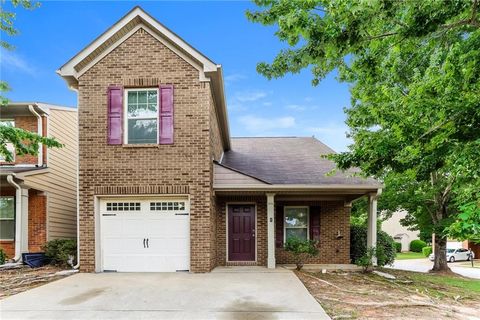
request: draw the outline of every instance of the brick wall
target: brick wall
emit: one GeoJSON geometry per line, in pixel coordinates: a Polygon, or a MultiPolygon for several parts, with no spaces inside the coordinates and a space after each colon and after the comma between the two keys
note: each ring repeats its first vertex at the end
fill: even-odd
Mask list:
{"type": "MultiPolygon", "coordinates": [[[[350,208],[344,207],[344,202],[337,202],[323,201],[321,202],[276,202],[275,209],[279,205],[296,205],[317,206],[321,206],[320,228],[319,255],[307,261],[307,263],[322,264],[332,263],[345,264],[350,263],[350,208]],[[339,229],[343,238],[337,239],[339,229]]],[[[266,197],[244,196],[231,196],[229,197],[219,197],[216,199],[217,211],[217,264],[221,266],[233,264],[226,261],[227,244],[226,231],[226,203],[256,203],[257,207],[257,261],[256,265],[267,266],[267,218],[266,197]]],[[[277,264],[293,264],[295,261],[290,253],[285,252],[283,248],[276,248],[275,256],[277,264]]]]}
{"type": "Polygon", "coordinates": [[[29,197],[28,204],[29,202],[28,229],[28,242],[29,252],[43,252],[42,246],[46,243],[46,235],[47,231],[46,226],[47,221],[46,216],[47,211],[46,204],[47,196],[35,190],[29,189],[29,197]]]}
{"type": "MultiPolygon", "coordinates": [[[[15,127],[23,129],[32,132],[37,133],[38,129],[37,117],[33,116],[17,116],[13,118],[15,122],[15,127]]],[[[37,156],[27,155],[21,156],[15,156],[15,160],[14,164],[37,164],[37,156]]],[[[13,163],[3,163],[1,164],[7,164],[11,165],[13,163]]]]}
{"type": "MultiPolygon", "coordinates": [[[[28,213],[28,248],[29,252],[38,252],[42,251],[42,247],[46,240],[46,211],[47,213],[46,204],[47,199],[45,195],[38,191],[30,189],[28,203],[29,208],[28,213]]],[[[6,253],[9,258],[13,258],[15,254],[15,245],[14,241],[0,241],[0,246],[6,253]]],[[[0,190],[0,196],[15,196],[15,189],[12,187],[2,183],[0,190]]]]}
{"type": "MultiPolygon", "coordinates": [[[[297,205],[320,206],[321,213],[320,216],[320,240],[318,245],[319,251],[319,255],[308,260],[306,263],[321,264],[346,264],[350,263],[350,208],[344,206],[344,201],[322,201],[320,202],[297,202],[291,203],[277,202],[276,205],[297,205]],[[343,237],[337,240],[338,230],[343,237]]],[[[276,248],[276,264],[291,264],[295,263],[293,256],[282,248],[276,248]]]]}
{"type": "Polygon", "coordinates": [[[155,190],[175,193],[175,190],[187,190],[191,200],[191,272],[205,272],[211,270],[214,251],[211,230],[213,218],[211,216],[211,148],[210,117],[211,91],[208,82],[200,82],[197,70],[141,28],[79,78],[79,148],[80,166],[79,170],[80,200],[80,263],[82,271],[90,272],[94,271],[95,263],[94,197],[97,191],[105,187],[141,192],[155,190]],[[140,83],[147,84],[141,87],[157,86],[161,84],[174,84],[174,144],[145,147],[136,147],[116,145],[107,145],[107,86],[112,85],[122,85],[126,87],[135,87],[140,83]]]}

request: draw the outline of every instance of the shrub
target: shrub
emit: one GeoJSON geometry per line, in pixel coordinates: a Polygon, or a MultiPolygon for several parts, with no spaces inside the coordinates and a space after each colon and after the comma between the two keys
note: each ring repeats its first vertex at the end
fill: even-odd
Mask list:
{"type": "Polygon", "coordinates": [[[286,240],[285,247],[285,251],[293,253],[295,260],[297,270],[301,270],[307,258],[318,255],[318,249],[316,245],[316,241],[310,240],[302,240],[296,237],[292,237],[286,240]]]}
{"type": "Polygon", "coordinates": [[[410,242],[410,251],[413,252],[422,252],[422,249],[428,245],[423,241],[418,239],[410,242]]]}
{"type": "Polygon", "coordinates": [[[373,259],[376,255],[376,251],[374,247],[370,247],[366,250],[365,254],[357,259],[356,264],[361,267],[364,273],[371,272],[373,269],[373,259]]]}
{"type": "Polygon", "coordinates": [[[396,252],[399,253],[402,251],[402,244],[399,242],[395,242],[396,252]]]}
{"type": "MultiPolygon", "coordinates": [[[[352,225],[350,231],[350,256],[353,264],[357,264],[357,261],[367,253],[367,226],[363,225],[352,225]]],[[[377,262],[378,266],[390,265],[393,264],[396,255],[396,251],[395,242],[392,237],[380,229],[377,233],[377,262]]]]}
{"type": "Polygon", "coordinates": [[[428,257],[432,252],[432,248],[431,246],[427,246],[422,248],[422,252],[425,257],[428,257]]]}
{"type": "Polygon", "coordinates": [[[7,256],[3,249],[0,249],[0,265],[6,264],[5,263],[7,259],[7,256]]]}
{"type": "Polygon", "coordinates": [[[51,263],[63,267],[72,266],[76,264],[76,258],[77,248],[75,240],[67,239],[55,239],[57,240],[52,240],[46,243],[43,248],[47,257],[51,259],[51,263]]]}

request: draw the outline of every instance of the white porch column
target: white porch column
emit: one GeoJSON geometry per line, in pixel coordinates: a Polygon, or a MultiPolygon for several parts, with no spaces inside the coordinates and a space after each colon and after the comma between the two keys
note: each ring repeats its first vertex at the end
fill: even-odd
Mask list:
{"type": "Polygon", "coordinates": [[[275,256],[275,228],[274,207],[275,203],[274,202],[274,198],[275,194],[271,193],[266,193],[267,199],[267,253],[268,251],[267,260],[267,266],[269,269],[273,269],[276,267],[275,256]]]}
{"type": "MultiPolygon", "coordinates": [[[[381,192],[381,188],[377,193],[369,195],[368,215],[367,222],[367,248],[371,248],[371,247],[375,248],[377,244],[377,199],[381,192]]],[[[373,263],[376,267],[377,264],[377,260],[375,256],[373,259],[373,263]]]]}
{"type": "Polygon", "coordinates": [[[22,200],[21,209],[21,216],[22,214],[21,223],[21,227],[22,229],[20,238],[21,244],[21,253],[25,253],[29,252],[28,247],[28,225],[29,221],[28,217],[29,205],[28,201],[29,199],[28,189],[22,188],[21,191],[21,202],[22,200]]]}

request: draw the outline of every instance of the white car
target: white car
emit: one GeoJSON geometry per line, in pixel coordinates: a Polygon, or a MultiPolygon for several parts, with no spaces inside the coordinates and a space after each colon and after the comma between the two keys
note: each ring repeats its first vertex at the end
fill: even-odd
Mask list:
{"type": "MultiPolygon", "coordinates": [[[[471,256],[472,257],[474,258],[474,253],[469,251],[468,249],[460,248],[456,249],[447,249],[447,261],[450,262],[465,260],[469,261],[471,256]]],[[[434,253],[430,254],[429,258],[432,262],[434,260],[434,253]]]]}

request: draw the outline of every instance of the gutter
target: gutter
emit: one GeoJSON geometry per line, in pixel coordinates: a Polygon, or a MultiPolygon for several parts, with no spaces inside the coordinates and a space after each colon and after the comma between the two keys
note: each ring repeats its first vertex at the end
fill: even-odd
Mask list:
{"type": "Polygon", "coordinates": [[[7,177],[7,182],[16,188],[15,207],[15,255],[13,259],[16,262],[21,260],[21,243],[22,221],[22,200],[21,187],[17,183],[13,181],[14,174],[9,174],[7,177]]]}
{"type": "MultiPolygon", "coordinates": [[[[43,124],[42,117],[38,114],[33,105],[29,105],[28,107],[31,113],[37,117],[37,131],[38,135],[43,136],[43,124]]],[[[40,142],[38,148],[38,152],[37,161],[39,167],[43,166],[43,146],[40,142]]]]}

